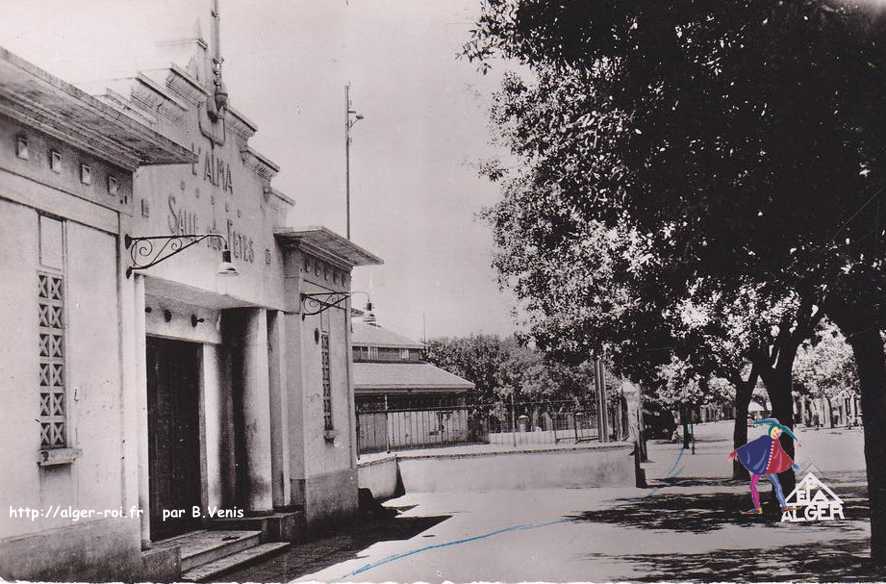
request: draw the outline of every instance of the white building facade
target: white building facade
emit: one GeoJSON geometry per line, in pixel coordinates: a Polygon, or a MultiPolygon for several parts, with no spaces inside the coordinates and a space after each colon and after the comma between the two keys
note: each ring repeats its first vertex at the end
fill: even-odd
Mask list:
{"type": "Polygon", "coordinates": [[[354,513],[357,506],[356,439],[349,320],[351,269],[382,260],[323,227],[295,228],[288,225],[294,201],[270,186],[278,167],[248,144],[257,127],[231,107],[220,78],[220,60],[200,38],[180,47],[188,59],[119,83],[97,100],[7,53],[0,52],[0,270],[2,280],[0,386],[4,401],[0,463],[8,472],[2,481],[4,510],[0,523],[0,574],[1,578],[88,580],[177,577],[182,559],[167,538],[213,527],[264,529],[263,539],[296,539],[354,513]]]}

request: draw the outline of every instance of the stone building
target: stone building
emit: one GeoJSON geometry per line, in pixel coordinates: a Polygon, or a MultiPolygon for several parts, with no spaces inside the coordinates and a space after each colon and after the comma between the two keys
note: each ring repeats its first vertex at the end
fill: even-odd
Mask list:
{"type": "Polygon", "coordinates": [[[270,184],[279,167],[248,144],[257,126],[233,108],[221,76],[221,58],[214,46],[199,38],[177,45],[178,56],[170,67],[115,82],[102,97],[94,98],[6,52],[0,51],[0,273],[3,283],[0,310],[0,392],[4,398],[0,450],[4,511],[0,524],[0,578],[80,580],[198,578],[217,561],[276,550],[354,512],[357,506],[356,441],[349,320],[351,269],[381,263],[381,259],[324,227],[291,227],[293,200],[270,184]]]}

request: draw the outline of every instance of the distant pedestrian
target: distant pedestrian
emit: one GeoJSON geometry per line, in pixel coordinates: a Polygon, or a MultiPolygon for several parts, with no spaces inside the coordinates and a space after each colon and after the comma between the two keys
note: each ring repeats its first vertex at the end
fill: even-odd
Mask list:
{"type": "Polygon", "coordinates": [[[757,487],[760,477],[765,475],[772,484],[782,512],[788,507],[777,474],[790,469],[799,470],[798,466],[784,450],[780,443],[779,438],[783,432],[788,434],[799,447],[799,440],[788,427],[782,424],[775,418],[765,418],[754,422],[753,426],[764,425],[768,426],[768,433],[744,445],[730,453],[729,458],[738,460],[751,474],[750,488],[754,509],[744,513],[762,515],[762,510],[759,493],[757,487]]]}

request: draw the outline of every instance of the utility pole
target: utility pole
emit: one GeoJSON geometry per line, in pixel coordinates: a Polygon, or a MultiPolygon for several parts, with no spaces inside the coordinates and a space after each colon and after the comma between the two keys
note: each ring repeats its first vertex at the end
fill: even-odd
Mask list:
{"type": "Polygon", "coordinates": [[[350,148],[351,138],[350,133],[353,126],[357,121],[361,120],[365,117],[358,113],[353,109],[349,95],[349,83],[345,85],[345,137],[346,181],[346,236],[349,240],[351,236],[350,223],[350,148]]]}

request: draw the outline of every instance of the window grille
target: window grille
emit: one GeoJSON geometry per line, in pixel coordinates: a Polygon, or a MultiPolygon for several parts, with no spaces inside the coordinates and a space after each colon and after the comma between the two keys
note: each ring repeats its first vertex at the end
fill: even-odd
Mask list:
{"type": "Polygon", "coordinates": [[[62,276],[38,271],[39,352],[39,384],[40,402],[39,419],[41,430],[41,448],[62,448],[66,446],[66,407],[64,339],[64,282],[62,276]]]}
{"type": "Polygon", "coordinates": [[[329,337],[328,333],[321,333],[321,352],[322,374],[323,407],[324,425],[325,430],[333,430],[332,407],[331,382],[330,377],[330,364],[329,337]]]}
{"type": "Polygon", "coordinates": [[[354,361],[365,361],[369,360],[369,347],[360,345],[354,345],[353,348],[353,355],[354,361]]]}

